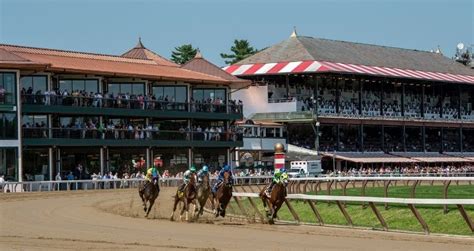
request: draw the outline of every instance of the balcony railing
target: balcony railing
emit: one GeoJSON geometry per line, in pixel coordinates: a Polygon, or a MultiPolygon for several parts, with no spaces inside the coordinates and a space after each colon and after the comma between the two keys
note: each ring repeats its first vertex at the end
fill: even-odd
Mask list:
{"type": "Polygon", "coordinates": [[[55,139],[88,139],[111,140],[152,140],[197,141],[206,141],[231,142],[242,141],[242,134],[233,131],[223,132],[203,132],[180,130],[164,130],[142,129],[135,129],[131,130],[127,129],[109,129],[57,128],[33,127],[23,128],[23,137],[26,138],[46,139],[50,138],[55,139]]]}
{"type": "Polygon", "coordinates": [[[167,111],[217,113],[242,114],[242,105],[234,104],[219,104],[195,102],[179,102],[160,100],[150,100],[133,98],[123,98],[119,96],[115,98],[93,97],[53,95],[33,94],[22,94],[22,104],[33,105],[57,106],[90,107],[99,109],[106,108],[115,108],[133,110],[146,110],[167,111]]]}

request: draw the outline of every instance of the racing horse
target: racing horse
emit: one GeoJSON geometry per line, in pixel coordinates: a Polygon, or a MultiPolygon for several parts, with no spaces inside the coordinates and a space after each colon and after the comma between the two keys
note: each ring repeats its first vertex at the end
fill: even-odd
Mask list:
{"type": "Polygon", "coordinates": [[[211,192],[211,188],[209,180],[209,175],[203,175],[202,180],[198,182],[197,191],[197,200],[199,207],[199,211],[197,215],[195,215],[196,219],[200,216],[198,215],[203,215],[204,208],[207,201],[211,192]]]}
{"type": "Polygon", "coordinates": [[[189,219],[188,214],[189,210],[189,206],[190,204],[194,204],[194,212],[195,214],[197,210],[196,199],[197,192],[196,189],[196,175],[192,174],[188,183],[185,187],[183,191],[180,191],[179,187],[174,197],[175,199],[172,213],[169,220],[173,221],[174,219],[174,214],[177,208],[177,206],[179,202],[183,202],[183,206],[180,213],[180,220],[184,212],[186,212],[186,216],[185,218],[187,222],[189,219]]]}
{"type": "Polygon", "coordinates": [[[286,199],[287,193],[286,188],[288,181],[286,179],[274,185],[271,192],[270,197],[266,194],[266,191],[267,187],[264,187],[261,191],[259,195],[262,200],[265,210],[269,219],[269,224],[274,224],[274,220],[277,216],[277,213],[286,199]]]}
{"type": "Polygon", "coordinates": [[[220,216],[225,217],[226,208],[229,202],[232,197],[232,184],[230,180],[230,175],[227,171],[225,174],[224,172],[224,178],[222,182],[217,189],[216,194],[212,193],[212,198],[211,200],[213,209],[216,217],[220,216]]]}
{"type": "Polygon", "coordinates": [[[142,183],[139,187],[139,195],[142,200],[145,213],[146,213],[145,217],[148,217],[150,211],[153,206],[155,201],[159,194],[160,190],[158,182],[158,179],[153,179],[153,181],[152,182],[148,182],[144,184],[142,183]],[[149,204],[147,208],[147,203],[149,204]]]}

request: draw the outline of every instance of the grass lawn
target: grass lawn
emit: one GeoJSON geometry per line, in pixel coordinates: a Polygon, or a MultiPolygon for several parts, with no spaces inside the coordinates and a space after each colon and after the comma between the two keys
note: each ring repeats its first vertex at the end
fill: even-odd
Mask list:
{"type": "MultiPolygon", "coordinates": [[[[418,210],[428,225],[431,233],[438,233],[474,236],[459,212],[455,206],[450,208],[448,213],[444,215],[442,206],[417,206],[418,210]]],[[[423,232],[423,229],[406,205],[389,205],[388,211],[384,209],[384,205],[380,203],[377,207],[386,221],[390,230],[399,230],[423,232]]],[[[370,208],[370,207],[363,209],[361,204],[354,203],[346,205],[346,209],[352,219],[354,225],[364,227],[383,228],[370,208]]],[[[335,203],[319,202],[315,205],[322,217],[325,224],[338,225],[347,225],[345,218],[335,203]]],[[[317,223],[317,220],[308,204],[301,201],[292,201],[291,203],[298,214],[302,222],[317,223]]],[[[451,185],[448,192],[448,198],[469,198],[474,199],[474,186],[464,185],[457,186],[451,185]]],[[[419,186],[416,191],[416,198],[442,198],[443,186],[419,186]]],[[[400,187],[389,187],[389,197],[409,197],[411,187],[398,186],[400,187]]],[[[383,187],[367,187],[366,192],[366,196],[383,197],[383,187]]],[[[283,205],[278,215],[281,220],[294,220],[287,207],[283,205]]],[[[241,198],[245,208],[251,215],[255,215],[247,199],[241,198]]],[[[351,188],[347,190],[347,195],[360,196],[360,188],[351,188]]],[[[474,207],[470,206],[465,209],[474,221],[474,207]]],[[[241,214],[235,202],[232,202],[232,208],[238,212],[233,212],[229,208],[229,213],[241,214]]],[[[256,202],[260,212],[264,212],[262,202],[258,199],[256,202]]],[[[342,190],[333,190],[331,195],[342,195],[342,190]]],[[[324,190],[318,194],[325,194],[324,190]]]]}

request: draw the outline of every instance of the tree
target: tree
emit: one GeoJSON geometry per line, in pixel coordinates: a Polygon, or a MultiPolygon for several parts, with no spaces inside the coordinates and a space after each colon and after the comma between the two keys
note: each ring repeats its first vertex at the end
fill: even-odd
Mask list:
{"type": "Polygon", "coordinates": [[[221,53],[220,56],[224,59],[231,59],[224,62],[227,64],[233,64],[246,58],[258,52],[255,48],[251,47],[249,42],[246,40],[240,40],[236,39],[235,41],[234,39],[234,44],[230,49],[233,54],[229,54],[221,53]]]}
{"type": "Polygon", "coordinates": [[[178,64],[183,64],[194,58],[197,52],[197,49],[195,48],[190,44],[185,44],[174,48],[171,57],[171,61],[172,61],[178,64]]]}

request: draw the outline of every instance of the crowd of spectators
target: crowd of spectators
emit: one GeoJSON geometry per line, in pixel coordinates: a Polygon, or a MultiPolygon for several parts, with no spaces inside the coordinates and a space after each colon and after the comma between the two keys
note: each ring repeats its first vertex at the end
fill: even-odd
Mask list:
{"type": "MultiPolygon", "coordinates": [[[[345,87],[340,89],[339,100],[339,115],[348,116],[354,116],[358,115],[369,116],[381,116],[381,114],[386,117],[402,117],[402,112],[401,93],[397,92],[384,92],[383,97],[384,102],[381,104],[381,95],[380,91],[367,89],[362,91],[361,96],[363,100],[359,103],[359,95],[351,88],[345,87]]],[[[424,118],[429,119],[455,119],[459,118],[458,106],[456,102],[451,102],[449,98],[445,99],[442,105],[443,113],[441,118],[440,99],[433,94],[426,93],[424,104],[424,118]]],[[[271,97],[268,102],[297,102],[297,107],[298,111],[314,111],[316,105],[313,90],[295,96],[287,95],[285,87],[271,87],[271,97]]],[[[318,114],[336,114],[336,95],[334,87],[320,87],[318,99],[318,114]]],[[[403,110],[404,117],[415,118],[422,118],[422,98],[421,94],[412,92],[405,92],[403,110]]],[[[474,119],[474,111],[470,110],[461,105],[461,119],[474,119]]]]}
{"type": "MultiPolygon", "coordinates": [[[[168,140],[174,139],[177,140],[189,140],[214,141],[236,141],[241,138],[241,131],[234,126],[231,126],[226,129],[224,126],[210,126],[202,127],[199,125],[194,125],[191,127],[180,127],[174,130],[160,130],[159,124],[150,124],[146,125],[117,122],[110,120],[105,124],[90,119],[84,122],[77,121],[61,125],[61,128],[53,128],[53,138],[97,139],[134,139],[138,140],[143,139],[168,140]]],[[[28,122],[23,125],[25,137],[30,138],[48,138],[48,129],[45,122],[37,123],[32,125],[28,122]]]]}
{"type": "Polygon", "coordinates": [[[373,168],[371,167],[368,168],[364,167],[359,169],[353,168],[346,171],[333,171],[331,170],[327,172],[327,175],[333,177],[333,176],[340,177],[353,176],[357,177],[372,176],[376,177],[385,176],[391,177],[394,176],[459,176],[474,176],[474,165],[470,164],[471,165],[453,166],[455,165],[440,166],[436,166],[432,167],[428,166],[420,166],[416,165],[407,167],[408,166],[378,167],[373,168]]]}
{"type": "MultiPolygon", "coordinates": [[[[120,93],[116,94],[112,93],[88,92],[84,90],[77,90],[70,92],[66,90],[61,91],[57,89],[50,91],[47,90],[43,92],[39,90],[34,93],[31,87],[27,89],[22,88],[21,93],[23,103],[29,104],[56,105],[86,107],[120,108],[150,110],[161,110],[184,111],[188,111],[188,103],[176,101],[174,97],[166,95],[157,97],[153,94],[144,95],[140,94],[120,93]]],[[[197,100],[191,98],[190,103],[192,112],[218,112],[223,113],[227,112],[227,107],[231,113],[242,113],[242,101],[229,100],[229,106],[227,106],[225,100],[218,98],[213,99],[197,100]]]]}

